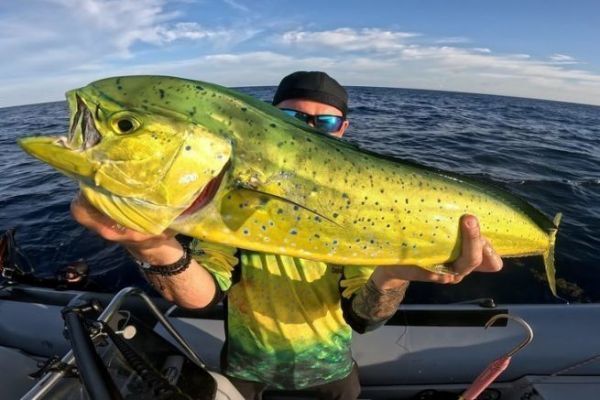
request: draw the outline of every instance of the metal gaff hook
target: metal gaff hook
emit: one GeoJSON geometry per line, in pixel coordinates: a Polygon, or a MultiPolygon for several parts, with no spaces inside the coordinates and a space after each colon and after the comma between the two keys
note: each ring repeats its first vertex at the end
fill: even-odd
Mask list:
{"type": "Polygon", "coordinates": [[[494,382],[497,377],[507,368],[510,363],[512,356],[531,342],[533,338],[533,332],[528,323],[519,317],[512,316],[507,314],[498,314],[489,319],[485,326],[486,329],[499,319],[503,318],[512,320],[518,323],[525,328],[527,332],[527,336],[523,341],[510,351],[500,358],[495,360],[489,364],[486,368],[475,380],[459,398],[461,400],[476,400],[481,393],[494,382]]]}
{"type": "Polygon", "coordinates": [[[491,325],[499,319],[505,318],[516,322],[522,326],[526,331],[527,337],[514,348],[505,354],[504,357],[510,357],[522,349],[530,343],[533,339],[533,331],[529,324],[526,321],[519,317],[506,314],[497,314],[488,320],[485,325],[485,329],[489,328],[491,325]]]}

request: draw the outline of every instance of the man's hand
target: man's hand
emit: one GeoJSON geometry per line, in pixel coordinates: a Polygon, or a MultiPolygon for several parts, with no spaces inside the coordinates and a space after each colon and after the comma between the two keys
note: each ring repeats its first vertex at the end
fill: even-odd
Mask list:
{"type": "MultiPolygon", "coordinates": [[[[142,260],[154,265],[168,265],[180,260],[184,253],[182,245],[176,240],[172,231],[167,231],[157,235],[153,235],[142,233],[123,227],[93,207],[80,193],[71,203],[71,212],[75,220],[84,226],[98,234],[105,239],[122,244],[137,260],[142,260]]],[[[195,260],[192,259],[188,268],[179,274],[171,276],[165,276],[153,274],[145,275],[151,284],[169,301],[173,302],[184,308],[197,309],[203,308],[212,302],[217,292],[217,287],[211,274],[195,260]]]]}
{"type": "Polygon", "coordinates": [[[473,271],[484,272],[496,272],[501,270],[503,265],[502,259],[496,254],[488,240],[481,235],[477,218],[471,215],[464,215],[461,219],[460,224],[462,243],[461,253],[458,259],[453,262],[452,269],[457,275],[434,273],[418,267],[406,266],[386,266],[377,268],[371,278],[379,289],[384,290],[397,288],[405,285],[407,281],[417,281],[434,282],[444,284],[456,284],[473,271]]]}
{"type": "Polygon", "coordinates": [[[102,237],[107,240],[119,243],[126,247],[136,258],[146,260],[155,264],[169,264],[176,261],[181,257],[183,250],[181,246],[174,237],[174,232],[168,231],[162,233],[158,235],[154,235],[143,233],[123,227],[113,220],[99,211],[90,204],[80,192],[73,200],[71,204],[71,213],[75,220],[87,228],[95,232],[102,237]]]}
{"type": "Polygon", "coordinates": [[[154,240],[167,239],[173,236],[167,233],[163,233],[158,235],[152,235],[139,232],[122,226],[93,207],[80,192],[72,201],[70,207],[72,215],[77,222],[89,229],[95,232],[105,239],[111,241],[122,243],[142,243],[154,240]]]}

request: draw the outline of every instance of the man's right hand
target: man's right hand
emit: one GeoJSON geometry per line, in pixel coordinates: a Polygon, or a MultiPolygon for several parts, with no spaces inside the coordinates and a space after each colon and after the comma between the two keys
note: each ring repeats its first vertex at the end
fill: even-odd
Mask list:
{"type": "MultiPolygon", "coordinates": [[[[181,259],[184,254],[183,246],[174,237],[175,233],[171,231],[166,231],[158,235],[147,234],[123,227],[93,207],[80,192],[71,203],[71,212],[75,220],[84,226],[98,234],[105,239],[121,244],[137,259],[147,262],[153,265],[169,265],[181,259]]],[[[212,302],[217,292],[216,284],[211,274],[202,266],[192,259],[188,268],[179,274],[171,276],[152,275],[146,274],[147,278],[152,284],[166,299],[186,308],[195,309],[203,308],[212,302]]]]}
{"type": "Polygon", "coordinates": [[[158,235],[145,234],[122,226],[107,216],[103,214],[90,204],[81,192],[78,195],[72,200],[70,209],[75,220],[87,228],[95,232],[105,239],[111,241],[122,243],[137,243],[142,244],[146,242],[151,242],[155,240],[164,240],[173,237],[166,232],[158,235]]]}
{"type": "Polygon", "coordinates": [[[171,231],[166,231],[157,235],[148,234],[136,231],[122,226],[107,216],[103,214],[90,204],[80,192],[71,203],[71,213],[75,220],[87,228],[95,232],[102,237],[107,240],[121,244],[137,258],[155,264],[169,264],[174,262],[182,256],[183,251],[182,247],[174,237],[175,233],[171,231]]]}

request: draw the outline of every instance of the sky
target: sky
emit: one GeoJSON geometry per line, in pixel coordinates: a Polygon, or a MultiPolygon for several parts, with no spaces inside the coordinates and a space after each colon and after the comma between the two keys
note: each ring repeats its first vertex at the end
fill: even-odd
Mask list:
{"type": "Polygon", "coordinates": [[[296,70],[325,70],[344,85],[377,86],[471,92],[546,99],[600,105],[600,1],[590,0],[455,0],[335,1],[291,0],[0,0],[0,107],[62,100],[66,91],[109,76],[141,74],[172,75],[237,87],[278,84],[282,77],[296,70]]]}

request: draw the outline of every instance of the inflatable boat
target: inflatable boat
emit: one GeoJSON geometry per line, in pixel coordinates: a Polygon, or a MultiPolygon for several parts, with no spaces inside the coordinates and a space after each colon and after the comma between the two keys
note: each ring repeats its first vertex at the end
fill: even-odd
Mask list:
{"type": "MultiPolygon", "coordinates": [[[[4,399],[94,399],[145,398],[237,399],[241,398],[225,377],[219,374],[219,351],[224,340],[221,306],[202,312],[179,309],[159,298],[151,298],[138,288],[125,288],[115,295],[80,291],[61,291],[18,284],[6,286],[0,290],[0,379],[4,399]]],[[[529,323],[536,335],[532,342],[513,356],[511,364],[478,398],[483,399],[597,399],[600,394],[600,305],[500,305],[490,308],[475,304],[465,305],[424,306],[412,305],[402,306],[387,325],[373,332],[355,336],[353,344],[354,357],[360,369],[362,389],[361,399],[417,399],[458,398],[490,362],[508,352],[523,340],[525,333],[520,325],[504,318],[485,330],[485,323],[498,314],[519,316],[529,323]]],[[[269,392],[266,399],[303,398],[298,394],[269,392]]]]}
{"type": "MultiPolygon", "coordinates": [[[[9,234],[0,255],[0,398],[29,400],[54,399],[242,399],[226,377],[219,373],[219,358],[224,336],[222,304],[200,312],[181,309],[138,288],[126,288],[114,294],[68,289],[79,285],[72,279],[37,279],[17,265],[18,251],[9,234]]],[[[364,335],[354,334],[353,355],[360,369],[362,399],[446,399],[529,400],[600,399],[600,304],[496,305],[490,298],[464,304],[430,305],[402,305],[385,326],[364,335]],[[504,360],[506,369],[488,379],[475,398],[464,395],[483,370],[489,375],[498,359],[504,360]],[[522,323],[528,326],[533,333],[523,329],[522,323]]],[[[270,391],[265,394],[264,399],[309,399],[311,394],[270,391]]]]}

